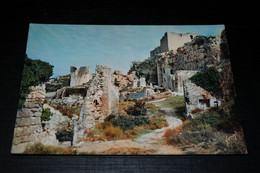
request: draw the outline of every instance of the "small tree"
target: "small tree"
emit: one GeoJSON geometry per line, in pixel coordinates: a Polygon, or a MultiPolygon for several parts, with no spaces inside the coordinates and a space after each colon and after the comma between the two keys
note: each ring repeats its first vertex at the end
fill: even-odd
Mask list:
{"type": "Polygon", "coordinates": [[[50,76],[52,76],[53,72],[53,66],[46,62],[39,60],[33,60],[27,57],[27,54],[25,57],[24,67],[23,71],[21,84],[20,91],[20,97],[18,109],[22,107],[28,93],[30,92],[29,87],[32,86],[36,86],[40,84],[41,82],[45,82],[48,81],[50,76]]]}

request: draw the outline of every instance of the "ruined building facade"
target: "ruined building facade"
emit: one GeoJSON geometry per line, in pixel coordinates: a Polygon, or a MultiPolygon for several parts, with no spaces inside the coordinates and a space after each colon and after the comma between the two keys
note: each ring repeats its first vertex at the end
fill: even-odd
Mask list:
{"type": "Polygon", "coordinates": [[[130,72],[136,71],[138,78],[145,77],[147,84],[151,83],[171,90],[177,92],[183,93],[183,81],[189,78],[199,71],[200,71],[208,67],[217,65],[220,61],[220,36],[212,36],[208,37],[190,33],[183,34],[168,32],[167,31],[161,40],[161,45],[150,52],[150,57],[141,62],[133,62],[130,72]]]}

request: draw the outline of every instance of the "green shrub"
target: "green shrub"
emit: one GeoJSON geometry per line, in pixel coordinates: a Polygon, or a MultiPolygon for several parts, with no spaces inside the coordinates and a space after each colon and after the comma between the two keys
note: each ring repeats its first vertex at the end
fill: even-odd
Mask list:
{"type": "Polygon", "coordinates": [[[128,130],[128,129],[132,130],[135,126],[140,126],[144,124],[149,124],[150,122],[150,120],[146,117],[141,116],[137,117],[133,117],[129,116],[130,117],[123,116],[119,116],[119,117],[113,120],[112,122],[114,127],[119,127],[124,130],[128,130]]]}
{"type": "Polygon", "coordinates": [[[117,119],[112,122],[114,127],[119,127],[124,130],[131,129],[133,129],[135,125],[134,119],[130,117],[121,116],[120,115],[117,119]]]}
{"type": "Polygon", "coordinates": [[[41,121],[49,121],[52,114],[49,108],[47,108],[43,110],[41,117],[41,121]]]}
{"type": "Polygon", "coordinates": [[[126,112],[130,115],[138,116],[143,115],[145,115],[147,110],[145,107],[145,102],[139,101],[138,100],[135,104],[135,105],[132,106],[127,109],[126,112]]]}
{"type": "Polygon", "coordinates": [[[27,55],[26,54],[25,59],[23,71],[21,84],[20,91],[20,96],[19,107],[17,108],[22,108],[22,101],[24,101],[25,100],[28,93],[30,92],[29,87],[32,86],[36,86],[40,84],[41,82],[45,82],[48,81],[49,77],[52,76],[53,72],[53,66],[46,62],[39,60],[33,60],[27,57],[27,55]]]}
{"type": "Polygon", "coordinates": [[[220,75],[218,71],[213,67],[210,68],[204,71],[200,72],[197,73],[190,78],[191,81],[195,84],[214,94],[219,95],[221,94],[220,82],[219,81],[220,75]]]}

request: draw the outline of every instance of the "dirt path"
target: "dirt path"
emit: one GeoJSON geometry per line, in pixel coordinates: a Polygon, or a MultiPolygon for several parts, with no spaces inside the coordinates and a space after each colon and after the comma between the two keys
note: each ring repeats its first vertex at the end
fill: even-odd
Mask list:
{"type": "Polygon", "coordinates": [[[164,127],[160,129],[157,129],[149,133],[145,134],[133,139],[134,140],[119,140],[100,142],[99,141],[95,142],[82,142],[77,149],[79,152],[92,153],[101,153],[112,149],[129,148],[134,148],[142,150],[148,150],[152,152],[149,154],[184,154],[180,149],[171,145],[164,144],[162,141],[163,141],[163,137],[164,133],[167,129],[179,126],[182,124],[182,121],[175,116],[175,113],[173,109],[164,107],[160,104],[160,102],[166,100],[164,99],[166,98],[148,102],[146,103],[151,103],[158,107],[165,112],[165,117],[169,125],[168,127],[164,127]]]}

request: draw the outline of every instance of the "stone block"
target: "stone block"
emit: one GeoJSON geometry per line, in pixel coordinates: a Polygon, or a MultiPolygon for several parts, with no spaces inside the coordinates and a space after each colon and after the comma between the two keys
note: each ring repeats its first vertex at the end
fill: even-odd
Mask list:
{"type": "Polygon", "coordinates": [[[13,140],[13,145],[17,145],[21,143],[22,142],[22,138],[20,137],[14,137],[13,140]]]}
{"type": "Polygon", "coordinates": [[[27,118],[21,118],[20,126],[27,126],[31,124],[31,118],[29,117],[25,117],[27,118]]]}
{"type": "Polygon", "coordinates": [[[16,127],[14,130],[14,136],[16,137],[24,135],[23,134],[23,128],[21,127],[16,127]]]}
{"type": "Polygon", "coordinates": [[[37,108],[41,106],[37,103],[33,102],[27,102],[27,100],[24,104],[24,107],[27,108],[37,108]]]}

